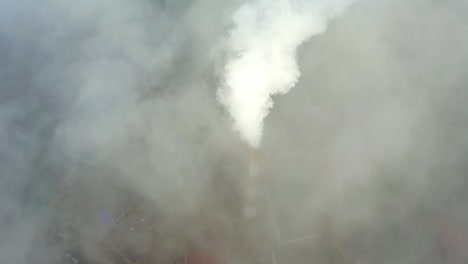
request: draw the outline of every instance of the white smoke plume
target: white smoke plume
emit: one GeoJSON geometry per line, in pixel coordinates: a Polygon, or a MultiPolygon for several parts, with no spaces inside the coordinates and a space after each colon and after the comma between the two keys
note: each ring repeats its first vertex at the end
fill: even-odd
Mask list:
{"type": "Polygon", "coordinates": [[[310,38],[325,31],[328,21],[342,13],[345,8],[351,4],[353,0],[253,0],[245,3],[233,14],[232,19],[234,26],[227,40],[229,57],[224,69],[223,84],[218,92],[219,99],[226,108],[234,120],[234,127],[251,147],[258,148],[260,144],[263,131],[263,121],[273,104],[272,96],[287,93],[297,82],[300,75],[296,55],[298,47],[310,38]]]}

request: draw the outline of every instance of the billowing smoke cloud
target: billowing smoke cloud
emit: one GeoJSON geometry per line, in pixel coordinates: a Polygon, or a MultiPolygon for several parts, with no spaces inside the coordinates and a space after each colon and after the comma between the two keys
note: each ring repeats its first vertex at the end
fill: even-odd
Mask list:
{"type": "Polygon", "coordinates": [[[243,4],[232,16],[234,27],[228,38],[227,43],[230,55],[225,66],[224,82],[218,93],[220,100],[225,106],[234,120],[234,128],[240,132],[242,138],[255,148],[259,147],[263,131],[263,121],[273,104],[272,96],[286,93],[297,83],[300,73],[296,59],[297,48],[311,37],[326,30],[327,22],[332,18],[340,14],[354,0],[335,0],[331,1],[313,0],[309,1],[297,0],[254,0],[243,4]]]}

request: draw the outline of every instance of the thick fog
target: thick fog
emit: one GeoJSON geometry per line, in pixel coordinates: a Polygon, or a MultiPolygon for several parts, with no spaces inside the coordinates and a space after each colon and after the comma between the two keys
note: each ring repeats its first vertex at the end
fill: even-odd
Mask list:
{"type": "MultiPolygon", "coordinates": [[[[105,237],[110,225],[97,212],[104,211],[115,218],[130,204],[143,202],[158,219],[156,228],[168,238],[160,245],[168,255],[184,255],[193,244],[210,244],[210,227],[229,234],[247,232],[233,220],[242,202],[242,191],[248,160],[248,148],[218,96],[228,58],[226,41],[232,29],[231,16],[244,0],[103,0],[99,1],[25,0],[1,0],[0,5],[0,264],[63,263],[59,256],[70,254],[64,243],[47,243],[52,223],[73,227],[78,234],[70,243],[81,249],[90,261],[101,257],[97,246],[105,237]]],[[[273,213],[271,235],[279,246],[289,240],[319,233],[324,218],[331,219],[355,263],[445,263],[434,253],[421,260],[411,260],[413,256],[431,251],[437,246],[437,221],[440,217],[456,223],[458,232],[467,242],[463,252],[468,251],[468,199],[467,195],[468,121],[468,2],[461,0],[359,0],[328,22],[327,30],[304,41],[297,51],[299,75],[294,88],[286,94],[274,97],[274,105],[265,120],[262,143],[259,147],[262,196],[273,213]]],[[[271,259],[277,263],[300,264],[300,255],[286,261],[271,259]]],[[[150,242],[140,238],[133,243],[143,248],[150,242]]]]}

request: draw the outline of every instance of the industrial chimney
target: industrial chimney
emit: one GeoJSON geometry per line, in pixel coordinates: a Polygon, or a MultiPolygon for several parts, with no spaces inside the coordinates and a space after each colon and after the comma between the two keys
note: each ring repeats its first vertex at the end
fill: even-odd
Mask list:
{"type": "Polygon", "coordinates": [[[258,150],[250,148],[249,155],[249,168],[246,183],[245,201],[244,210],[244,217],[248,220],[254,219],[257,215],[257,195],[258,189],[259,171],[258,166],[259,168],[259,154],[258,150]]]}

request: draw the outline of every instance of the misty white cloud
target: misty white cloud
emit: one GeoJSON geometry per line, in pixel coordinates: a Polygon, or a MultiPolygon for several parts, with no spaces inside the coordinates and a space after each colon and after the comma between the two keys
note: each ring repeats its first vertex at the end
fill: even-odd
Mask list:
{"type": "Polygon", "coordinates": [[[338,1],[300,1],[280,0],[270,1],[259,0],[247,2],[234,12],[232,17],[233,27],[229,34],[227,42],[228,58],[224,68],[223,83],[219,91],[218,96],[231,115],[234,123],[234,127],[245,141],[255,148],[259,147],[263,131],[263,121],[273,104],[272,96],[286,93],[297,83],[300,73],[297,63],[297,48],[312,36],[323,32],[326,28],[328,20],[340,14],[342,10],[352,2],[348,0],[338,1]]]}

